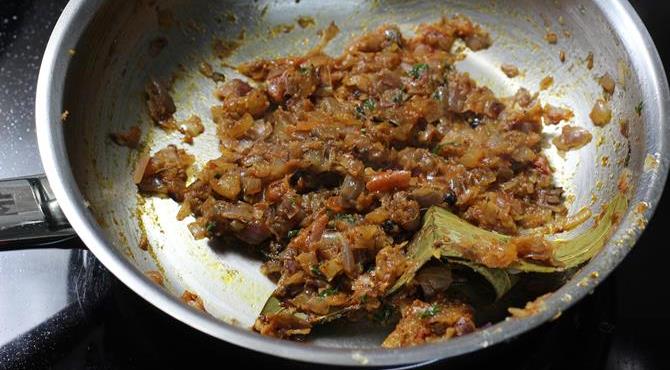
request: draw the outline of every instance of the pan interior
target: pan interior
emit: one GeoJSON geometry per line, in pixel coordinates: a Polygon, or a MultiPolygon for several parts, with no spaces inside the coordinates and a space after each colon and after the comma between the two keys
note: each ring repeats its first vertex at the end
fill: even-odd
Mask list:
{"type": "MultiPolygon", "coordinates": [[[[497,95],[512,95],[520,86],[539,92],[539,81],[548,76],[554,77],[555,85],[539,94],[544,102],[572,108],[576,117],[569,123],[587,128],[595,137],[587,147],[560,156],[550,144],[545,148],[555,170],[558,184],[566,190],[571,214],[586,206],[596,212],[615,195],[619,175],[627,167],[633,175],[633,188],[643,177],[645,158],[656,153],[645,153],[645,128],[636,108],[642,100],[641,83],[619,39],[595,3],[534,1],[495,2],[489,1],[254,1],[108,1],[94,18],[71,57],[63,104],[70,116],[64,124],[68,153],[77,181],[93,213],[116,249],[142,272],[157,270],[163,274],[165,289],[179,297],[186,289],[200,296],[208,313],[230,324],[250,328],[274,285],[259,272],[260,258],[247,251],[192,239],[186,223],[175,220],[179,205],[169,199],[139,198],[131,177],[137,160],[144,153],[153,153],[172,143],[197,156],[197,166],[219,155],[218,144],[209,108],[218,102],[213,95],[215,83],[198,73],[199,63],[206,61],[230,78],[237,74],[228,66],[259,57],[271,58],[303,53],[318,41],[317,31],[332,21],[342,30],[325,51],[339,55],[346,41],[383,23],[396,23],[409,35],[417,24],[437,20],[441,15],[466,14],[490,32],[495,44],[488,50],[470,54],[456,68],[469,72],[478,82],[492,88],[497,95]],[[151,124],[144,105],[144,85],[152,78],[175,81],[172,94],[177,107],[176,120],[183,120],[195,113],[203,119],[205,133],[195,139],[193,145],[183,144],[179,133],[167,134],[151,124]],[[607,72],[618,81],[612,100],[614,122],[602,128],[593,126],[588,116],[594,101],[603,94],[596,78],[607,72]],[[144,146],[137,151],[117,146],[109,138],[109,133],[125,131],[135,124],[142,128],[144,146]],[[502,63],[516,64],[523,72],[519,78],[507,79],[499,68],[502,63]],[[238,44],[226,59],[220,59],[212,46],[218,42],[228,45],[238,44]],[[558,45],[550,45],[543,39],[548,29],[560,34],[558,45]],[[298,16],[312,17],[316,25],[304,28],[296,24],[298,16]],[[140,249],[139,239],[145,231],[150,245],[147,251],[140,249]],[[621,134],[620,122],[628,122],[630,140],[621,134]],[[594,56],[594,68],[588,70],[585,59],[591,51],[594,56]],[[168,41],[156,56],[156,40],[168,41]],[[566,62],[559,61],[560,50],[566,52],[566,62]]],[[[377,347],[389,328],[364,330],[323,330],[308,341],[319,346],[357,348],[377,347]]],[[[559,126],[546,129],[547,141],[560,130],[559,126]]]]}

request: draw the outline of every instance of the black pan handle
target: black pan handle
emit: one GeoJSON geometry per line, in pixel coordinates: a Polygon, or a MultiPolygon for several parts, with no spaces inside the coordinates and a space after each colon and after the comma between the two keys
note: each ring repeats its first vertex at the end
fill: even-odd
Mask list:
{"type": "Polygon", "coordinates": [[[0,181],[0,250],[30,247],[39,247],[73,237],[75,234],[61,210],[45,176],[35,176],[0,181]]]}

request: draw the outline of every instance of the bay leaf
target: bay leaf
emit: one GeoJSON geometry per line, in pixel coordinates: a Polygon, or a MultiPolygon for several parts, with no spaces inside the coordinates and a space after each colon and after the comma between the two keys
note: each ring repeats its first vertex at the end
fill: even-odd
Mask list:
{"type": "Polygon", "coordinates": [[[558,263],[554,267],[530,260],[518,259],[506,268],[495,269],[484,266],[474,261],[469,260],[462,254],[462,246],[487,244],[492,245],[509,243],[513,237],[480,228],[467,222],[444,208],[433,206],[425,213],[423,226],[408,246],[407,255],[411,265],[387,293],[393,294],[412,280],[420,268],[433,258],[445,257],[449,260],[467,261],[473,270],[481,274],[491,283],[498,294],[509,289],[509,280],[499,271],[510,272],[527,272],[550,273],[563,271],[580,265],[588,261],[602,249],[620,216],[628,206],[627,198],[622,194],[618,194],[608,203],[597,217],[593,227],[571,239],[559,239],[551,240],[544,236],[546,241],[553,246],[555,259],[558,263]]]}

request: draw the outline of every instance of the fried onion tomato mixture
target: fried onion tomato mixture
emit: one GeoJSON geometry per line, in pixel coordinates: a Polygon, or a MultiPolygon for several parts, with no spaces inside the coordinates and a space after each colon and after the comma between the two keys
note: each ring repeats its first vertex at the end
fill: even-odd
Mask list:
{"type": "MultiPolygon", "coordinates": [[[[429,207],[442,207],[477,226],[503,234],[519,235],[520,230],[541,227],[566,214],[562,189],[555,187],[551,168],[542,152],[542,127],[572,117],[570,111],[542,105],[536,95],[522,88],[512,97],[499,97],[454,67],[466,48],[477,51],[491,46],[489,34],[465,17],[458,16],[419,26],[413,38],[404,37],[396,25],[383,26],[352,41],[340,56],[332,57],[315,48],[305,55],[271,60],[262,58],[237,66],[244,78],[220,83],[215,92],[221,103],[210,109],[220,142],[220,157],[208,162],[190,183],[186,173],[194,158],[184,151],[171,146],[152,156],[138,185],[141,192],[166,195],[181,203],[179,218],[196,217],[188,227],[195,238],[228,238],[267,257],[261,270],[278,284],[273,296],[281,309],[260,315],[253,329],[265,335],[296,339],[309,334],[313,326],[336,318],[394,320],[398,323],[383,345],[387,347],[407,346],[464,335],[476,329],[473,308],[466,299],[451,294],[449,288],[458,280],[446,266],[426,265],[413,280],[391,295],[389,291],[412,263],[407,254],[407,246],[422,225],[422,216],[429,207]]],[[[507,266],[523,254],[478,251],[491,266],[507,266]]]]}

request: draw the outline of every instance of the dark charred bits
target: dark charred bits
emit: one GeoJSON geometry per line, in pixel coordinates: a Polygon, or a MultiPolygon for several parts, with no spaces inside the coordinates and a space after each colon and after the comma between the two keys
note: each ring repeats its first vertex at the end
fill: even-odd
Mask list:
{"type": "Polygon", "coordinates": [[[289,184],[293,187],[295,187],[301,179],[307,175],[307,171],[300,169],[293,173],[289,179],[289,184]]]}
{"type": "Polygon", "coordinates": [[[448,95],[448,90],[446,86],[439,86],[435,91],[432,96],[433,99],[442,102],[446,101],[446,99],[448,95]]]}
{"type": "Polygon", "coordinates": [[[474,115],[469,115],[466,117],[466,121],[473,129],[478,127],[482,122],[482,119],[476,115],[472,114],[474,115]]]}
{"type": "Polygon", "coordinates": [[[443,199],[446,204],[452,207],[457,204],[457,198],[456,194],[452,191],[449,191],[444,195],[443,199]]]}
{"type": "Polygon", "coordinates": [[[388,28],[384,30],[384,35],[387,40],[387,41],[395,43],[400,46],[402,44],[401,40],[402,42],[401,36],[398,30],[394,28],[388,28]]]}
{"type": "Polygon", "coordinates": [[[289,178],[289,184],[300,194],[306,193],[321,188],[334,188],[340,186],[342,182],[342,178],[339,174],[332,172],[325,172],[317,174],[312,173],[303,169],[297,169],[289,178]]]}
{"type": "Polygon", "coordinates": [[[400,229],[397,223],[391,220],[386,220],[381,225],[384,232],[391,235],[396,234],[400,232],[400,229]]]}

